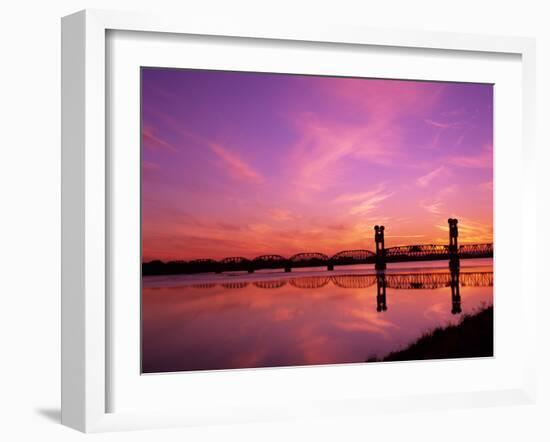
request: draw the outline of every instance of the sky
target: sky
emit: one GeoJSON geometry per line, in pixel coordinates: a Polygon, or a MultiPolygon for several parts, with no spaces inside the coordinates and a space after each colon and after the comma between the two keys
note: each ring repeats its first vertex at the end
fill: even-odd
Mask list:
{"type": "Polygon", "coordinates": [[[250,259],[263,254],[290,255],[301,252],[319,252],[330,255],[345,249],[374,249],[374,224],[385,225],[385,247],[412,244],[444,244],[448,242],[448,217],[459,219],[459,244],[493,241],[493,85],[456,83],[156,68],[143,68],[141,85],[142,213],[142,261],[243,256],[250,259]]]}

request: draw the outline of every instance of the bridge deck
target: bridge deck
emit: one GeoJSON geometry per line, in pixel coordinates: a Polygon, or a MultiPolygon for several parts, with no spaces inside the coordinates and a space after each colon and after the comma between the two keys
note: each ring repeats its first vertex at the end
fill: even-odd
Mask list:
{"type": "MultiPolygon", "coordinates": [[[[335,266],[366,264],[376,264],[377,256],[374,252],[367,250],[349,250],[340,252],[330,257],[324,254],[316,252],[300,253],[287,258],[280,255],[262,255],[250,260],[244,257],[228,257],[218,261],[211,259],[202,259],[190,261],[173,261],[165,263],[160,261],[154,261],[142,264],[142,275],[183,274],[208,273],[212,272],[219,273],[231,271],[247,271],[251,273],[257,270],[270,269],[283,269],[288,272],[293,268],[318,267],[325,267],[329,270],[333,270],[335,266]]],[[[440,260],[449,260],[451,256],[448,245],[420,245],[402,246],[385,249],[382,259],[387,263],[440,260]]],[[[470,244],[459,246],[458,255],[459,260],[466,259],[493,257],[493,244],[470,244]]]]}

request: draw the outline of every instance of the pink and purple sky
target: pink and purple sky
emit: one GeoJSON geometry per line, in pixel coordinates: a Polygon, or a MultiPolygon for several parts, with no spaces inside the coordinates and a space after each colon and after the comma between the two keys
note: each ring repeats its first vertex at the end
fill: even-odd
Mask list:
{"type": "Polygon", "coordinates": [[[409,244],[448,243],[447,217],[459,218],[459,243],[493,242],[493,85],[344,78],[237,72],[142,68],[142,261],[243,256],[249,258],[270,253],[286,256],[305,251],[333,254],[343,249],[373,248],[373,225],[386,225],[386,247],[409,244]]]}

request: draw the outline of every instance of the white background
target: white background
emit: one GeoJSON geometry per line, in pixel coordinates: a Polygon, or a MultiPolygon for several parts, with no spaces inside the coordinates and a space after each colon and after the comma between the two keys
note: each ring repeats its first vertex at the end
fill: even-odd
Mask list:
{"type": "MultiPolygon", "coordinates": [[[[539,297],[540,399],[535,406],[382,415],[325,421],[309,421],[122,433],[85,436],[59,425],[60,279],[60,16],[88,7],[141,10],[169,8],[173,13],[224,16],[246,16],[249,20],[337,22],[379,27],[536,36],[538,40],[538,96],[539,146],[538,173],[540,185],[548,187],[548,173],[550,138],[545,129],[550,120],[549,85],[543,80],[550,78],[550,13],[544,10],[544,2],[525,0],[508,5],[503,1],[433,1],[415,0],[369,1],[333,1],[326,4],[320,1],[199,1],[194,2],[90,0],[84,2],[77,0],[43,2],[22,0],[1,6],[0,19],[2,66],[0,70],[0,118],[1,124],[0,199],[2,206],[0,221],[1,298],[0,335],[2,355],[0,374],[0,437],[5,440],[80,440],[88,436],[98,440],[226,440],[362,440],[369,439],[398,440],[483,440],[549,440],[548,419],[550,412],[550,344],[549,321],[544,319],[549,303],[541,281],[539,297]]],[[[541,221],[538,234],[541,241],[538,261],[533,260],[533,272],[544,274],[542,250],[550,247],[548,240],[542,236],[547,226],[541,221]]],[[[539,220],[549,217],[548,206],[541,203],[549,193],[540,191],[539,220]]],[[[510,180],[521,180],[520,176],[511,172],[510,180]]]]}

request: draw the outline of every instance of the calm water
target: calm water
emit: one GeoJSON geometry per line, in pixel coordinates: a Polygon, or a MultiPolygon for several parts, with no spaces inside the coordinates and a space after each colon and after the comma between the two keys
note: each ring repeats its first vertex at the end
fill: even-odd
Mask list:
{"type": "Polygon", "coordinates": [[[460,299],[451,299],[451,275],[445,261],[389,265],[384,278],[377,278],[372,266],[339,268],[332,272],[316,269],[293,270],[291,274],[271,271],[252,274],[190,275],[144,278],[142,300],[142,349],[143,373],[337,363],[357,363],[373,357],[382,358],[389,353],[403,348],[434,327],[458,322],[461,314],[455,312],[459,307],[463,313],[474,311],[483,304],[493,304],[493,268],[491,259],[462,260],[459,278],[460,299]],[[386,297],[377,296],[377,291],[385,282],[386,297]]]}

